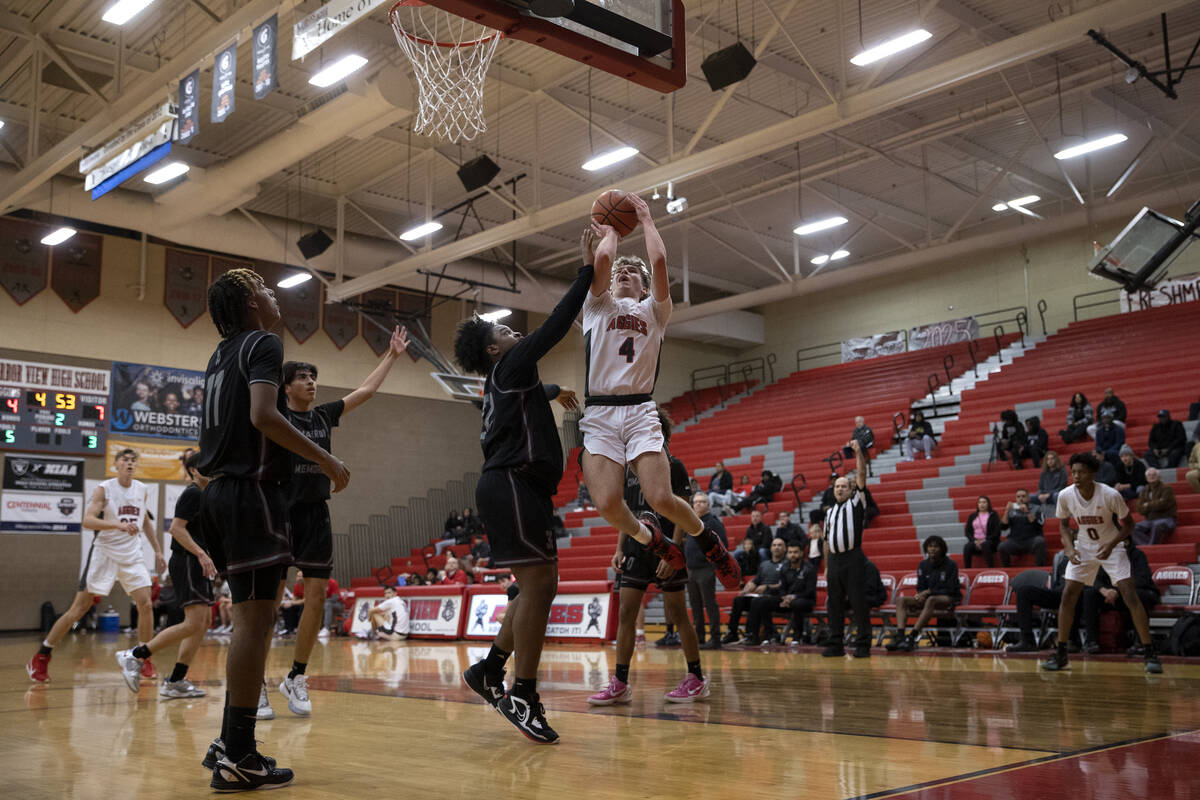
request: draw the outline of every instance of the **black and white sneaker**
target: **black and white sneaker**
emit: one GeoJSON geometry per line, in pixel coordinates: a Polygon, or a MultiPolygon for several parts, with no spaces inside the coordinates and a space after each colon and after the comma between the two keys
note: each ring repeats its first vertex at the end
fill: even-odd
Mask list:
{"type": "Polygon", "coordinates": [[[252,752],[246,755],[236,765],[223,755],[216,763],[210,785],[216,792],[235,792],[279,788],[290,784],[294,778],[293,770],[277,767],[260,754],[252,752]]]}
{"type": "Polygon", "coordinates": [[[484,661],[480,660],[463,672],[462,677],[465,683],[491,706],[496,707],[505,694],[504,677],[503,671],[497,676],[489,675],[484,668],[484,661]]]}
{"type": "MultiPolygon", "coordinates": [[[[214,769],[218,761],[224,757],[225,753],[225,748],[223,740],[218,736],[210,745],[202,762],[202,766],[206,769],[210,770],[214,769]]],[[[267,756],[262,756],[263,762],[272,768],[276,766],[276,761],[273,757],[267,756]]]]}
{"type": "Polygon", "coordinates": [[[543,744],[556,744],[560,736],[549,726],[544,716],[545,711],[536,692],[531,698],[516,697],[509,691],[498,703],[497,710],[531,741],[543,744]]]}

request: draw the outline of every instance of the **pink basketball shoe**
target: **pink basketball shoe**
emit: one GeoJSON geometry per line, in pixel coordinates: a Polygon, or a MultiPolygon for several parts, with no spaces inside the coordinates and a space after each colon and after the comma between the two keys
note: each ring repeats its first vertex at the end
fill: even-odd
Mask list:
{"type": "Polygon", "coordinates": [[[622,682],[614,675],[605,689],[589,697],[587,702],[591,705],[604,706],[618,704],[630,703],[632,699],[632,690],[629,684],[622,682]]]}
{"type": "Polygon", "coordinates": [[[703,699],[709,697],[709,681],[707,677],[702,680],[689,672],[674,690],[666,694],[665,698],[668,702],[681,703],[689,703],[699,699],[703,699]]]}

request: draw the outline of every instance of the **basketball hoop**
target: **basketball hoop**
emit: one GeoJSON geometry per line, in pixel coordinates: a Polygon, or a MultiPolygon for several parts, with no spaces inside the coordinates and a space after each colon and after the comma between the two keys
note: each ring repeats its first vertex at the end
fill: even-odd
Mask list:
{"type": "Polygon", "coordinates": [[[412,130],[418,134],[436,136],[452,143],[471,140],[486,130],[483,105],[483,89],[486,72],[503,33],[416,0],[402,0],[391,7],[389,19],[399,45],[413,65],[418,85],[418,114],[412,130]]]}

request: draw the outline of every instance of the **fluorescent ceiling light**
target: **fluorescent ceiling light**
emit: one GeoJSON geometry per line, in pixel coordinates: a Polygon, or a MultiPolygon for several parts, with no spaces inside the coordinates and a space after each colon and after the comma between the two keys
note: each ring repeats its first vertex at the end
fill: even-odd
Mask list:
{"type": "Polygon", "coordinates": [[[1091,140],[1082,144],[1061,150],[1054,154],[1055,159],[1064,160],[1074,158],[1091,152],[1109,147],[1126,141],[1128,136],[1118,133],[1091,140]]]}
{"type": "Polygon", "coordinates": [[[499,309],[480,315],[480,318],[491,322],[495,322],[511,315],[512,311],[509,309],[499,309]]]}
{"type": "Polygon", "coordinates": [[[800,225],[793,230],[796,235],[804,236],[839,226],[847,223],[848,219],[841,216],[834,216],[828,218],[800,225]]]}
{"type": "Polygon", "coordinates": [[[845,258],[850,255],[849,251],[839,249],[830,255],[830,260],[840,260],[845,258]]]}
{"type": "Polygon", "coordinates": [[[103,21],[120,26],[126,23],[154,1],[152,0],[119,0],[107,9],[102,17],[103,21]]]}
{"type": "Polygon", "coordinates": [[[73,237],[77,233],[74,228],[64,226],[58,228],[41,239],[41,243],[48,246],[54,246],[62,243],[73,237]]]}
{"type": "Polygon", "coordinates": [[[1026,213],[1024,207],[1032,203],[1038,202],[1041,196],[1033,195],[1028,195],[1005,202],[1001,202],[992,206],[992,210],[998,212],[1004,211],[1010,209],[1026,213]]]}
{"type": "Polygon", "coordinates": [[[327,87],[338,82],[357,71],[367,63],[368,59],[356,54],[349,54],[321,70],[309,79],[309,83],[318,87],[327,87]]]}
{"type": "Polygon", "coordinates": [[[187,173],[190,169],[189,165],[181,161],[174,161],[160,167],[146,175],[144,179],[145,182],[156,185],[161,184],[187,173]]]}
{"type": "Polygon", "coordinates": [[[606,152],[592,158],[581,165],[583,170],[592,171],[596,171],[628,159],[638,154],[639,150],[629,146],[624,146],[619,148],[606,152]]]}
{"type": "Polygon", "coordinates": [[[924,29],[917,29],[868,49],[856,55],[849,60],[857,66],[864,66],[875,62],[914,46],[931,38],[932,34],[924,29]]]}
{"type": "Polygon", "coordinates": [[[3,128],[5,124],[3,120],[0,120],[0,129],[2,129],[3,128]]]}
{"type": "Polygon", "coordinates": [[[830,260],[830,256],[827,254],[823,254],[818,256],[811,259],[810,262],[815,265],[822,265],[826,263],[830,260]]]}
{"type": "Polygon", "coordinates": [[[418,225],[400,234],[400,238],[405,241],[410,241],[418,239],[442,229],[442,223],[434,221],[430,221],[418,225]]]}
{"type": "Polygon", "coordinates": [[[312,273],[305,271],[295,273],[281,280],[277,283],[277,287],[287,289],[304,283],[312,279],[312,273]]]}

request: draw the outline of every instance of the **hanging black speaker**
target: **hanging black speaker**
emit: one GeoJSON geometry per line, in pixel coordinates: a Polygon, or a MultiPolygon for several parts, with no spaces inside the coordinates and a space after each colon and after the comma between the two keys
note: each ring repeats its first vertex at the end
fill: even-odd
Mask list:
{"type": "Polygon", "coordinates": [[[333,241],[330,237],[321,230],[318,229],[301,237],[296,243],[298,248],[305,259],[311,259],[317,257],[327,250],[333,241]]]}
{"type": "Polygon", "coordinates": [[[717,91],[746,78],[757,63],[754,57],[740,41],[712,53],[702,61],[701,68],[712,90],[717,91]]]}
{"type": "Polygon", "coordinates": [[[473,191],[484,187],[497,176],[501,168],[486,155],[481,155],[465,163],[457,170],[457,174],[464,187],[468,191],[473,191]]]}

